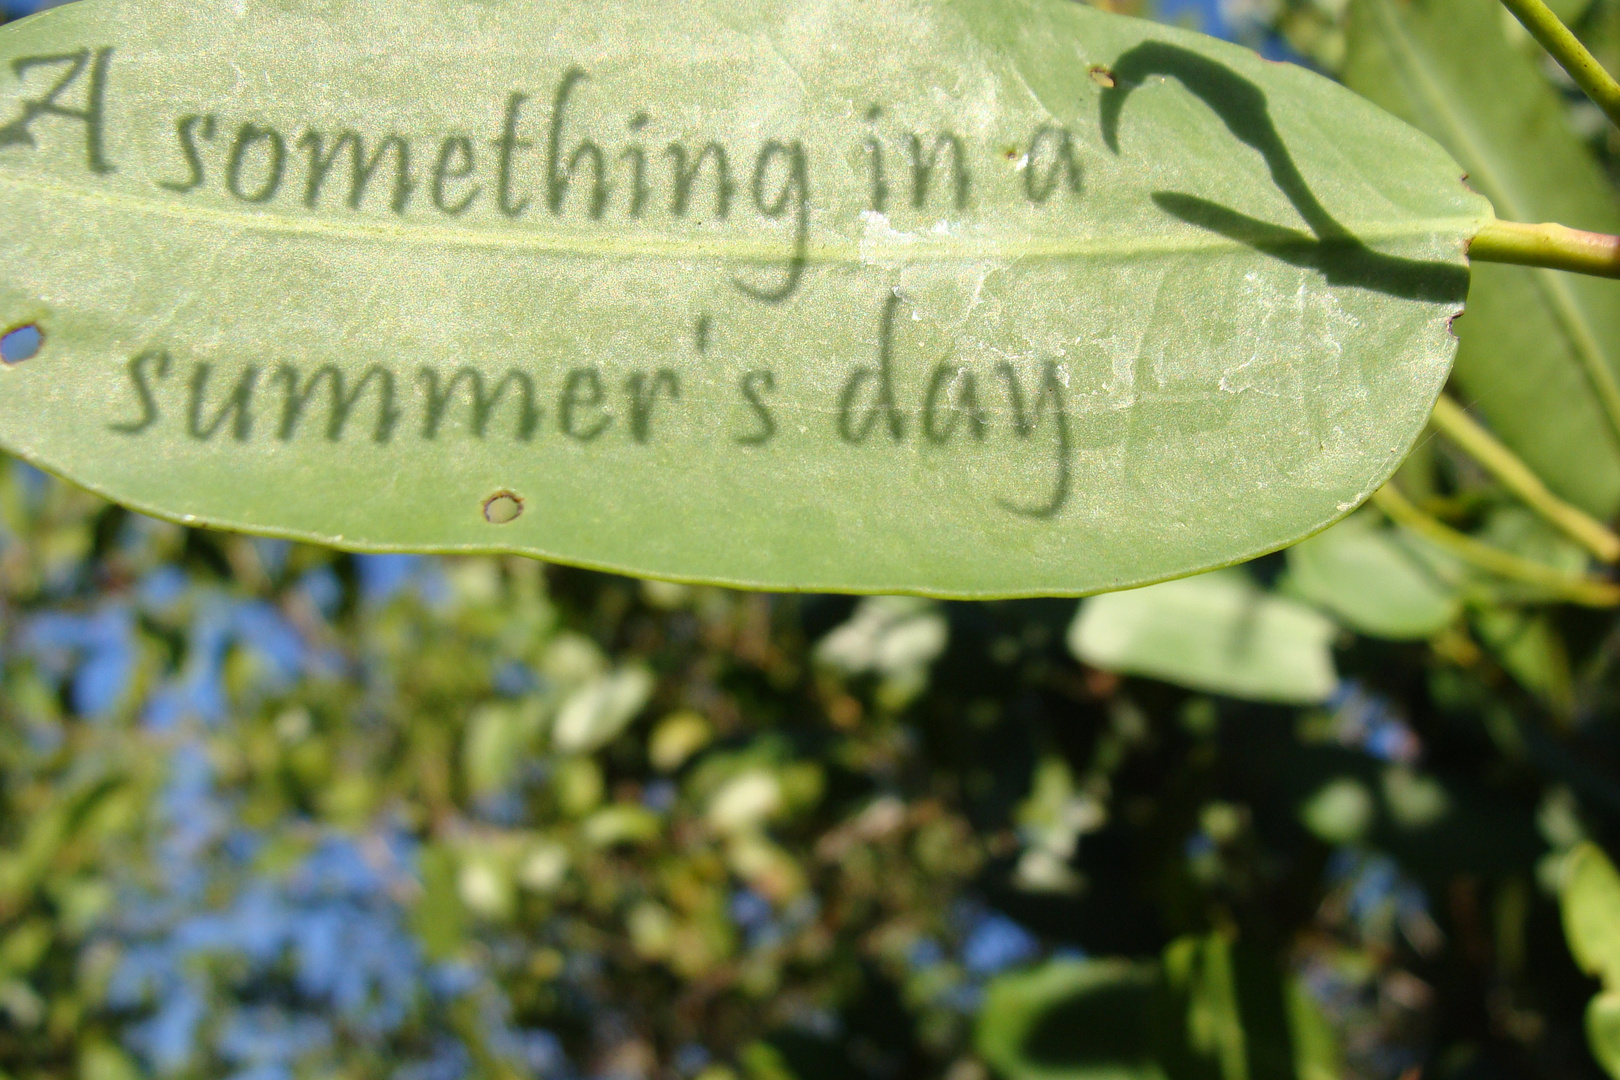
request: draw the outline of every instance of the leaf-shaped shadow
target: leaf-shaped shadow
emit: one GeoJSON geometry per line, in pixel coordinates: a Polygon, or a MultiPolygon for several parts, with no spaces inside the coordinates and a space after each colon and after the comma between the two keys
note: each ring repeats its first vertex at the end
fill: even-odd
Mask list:
{"type": "Polygon", "coordinates": [[[1266,96],[1256,85],[1227,67],[1199,53],[1170,44],[1150,41],[1130,49],[1111,67],[1115,85],[1103,91],[1100,108],[1101,131],[1110,150],[1118,153],[1118,124],[1127,96],[1148,77],[1155,75],[1173,76],[1220,117],[1234,137],[1261,153],[1276,184],[1309,227],[1309,233],[1265,222],[1201,197],[1162,190],[1151,195],[1155,203],[1179,219],[1237,241],[1291,264],[1319,271],[1330,284],[1364,288],[1411,300],[1460,304],[1467,295],[1469,275],[1465,268],[1451,263],[1414,260],[1381,254],[1371,249],[1339,223],[1317,200],[1283,143],[1270,116],[1266,96]]]}

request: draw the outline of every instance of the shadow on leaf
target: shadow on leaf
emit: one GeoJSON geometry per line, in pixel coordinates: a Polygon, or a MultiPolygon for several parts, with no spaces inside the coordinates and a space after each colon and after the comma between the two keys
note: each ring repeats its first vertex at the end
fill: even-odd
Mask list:
{"type": "Polygon", "coordinates": [[[1206,199],[1178,192],[1154,192],[1153,201],[1178,219],[1234,240],[1293,265],[1319,271],[1330,284],[1367,289],[1410,300],[1460,304],[1468,293],[1469,275],[1466,268],[1449,263],[1407,259],[1374,252],[1336,220],[1318,201],[1283,143],[1270,116],[1265,94],[1254,84],[1223,65],[1196,52],[1160,42],[1145,42],[1123,54],[1111,69],[1115,85],[1103,91],[1100,108],[1101,129],[1107,146],[1117,154],[1119,119],[1128,95],[1147,78],[1156,75],[1174,77],[1210,107],[1238,140],[1260,152],[1274,182],[1304,220],[1309,233],[1265,222],[1206,199]]]}
{"type": "Polygon", "coordinates": [[[1152,1002],[1152,984],[1122,981],[1095,987],[1087,992],[1054,1002],[1026,1032],[1021,1049],[1031,1065],[1050,1070],[1144,1063],[1152,1059],[1152,1041],[1148,1023],[1152,1002]]]}

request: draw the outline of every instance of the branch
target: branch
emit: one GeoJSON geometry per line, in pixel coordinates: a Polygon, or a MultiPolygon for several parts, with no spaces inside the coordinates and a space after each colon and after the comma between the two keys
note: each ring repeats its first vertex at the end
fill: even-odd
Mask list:
{"type": "Polygon", "coordinates": [[[1620,278],[1620,237],[1573,229],[1553,223],[1535,225],[1493,220],[1482,228],[1469,243],[1467,253],[1470,258],[1483,261],[1533,266],[1570,271],[1609,278],[1620,278]]]}
{"type": "Polygon", "coordinates": [[[1477,540],[1446,525],[1414,506],[1390,483],[1372,494],[1371,501],[1392,520],[1432,541],[1465,561],[1498,576],[1542,589],[1562,600],[1589,607],[1602,608],[1620,606],[1620,585],[1591,577],[1575,577],[1477,540]]]}
{"type": "Polygon", "coordinates": [[[1564,69],[1578,86],[1604,111],[1613,123],[1620,127],[1620,83],[1606,71],[1585,47],[1542,0],[1502,0],[1504,5],[1564,69]]]}
{"type": "Polygon", "coordinates": [[[1620,537],[1597,520],[1554,495],[1528,466],[1450,397],[1443,394],[1437,400],[1431,420],[1435,428],[1463,450],[1540,516],[1591,551],[1599,559],[1610,564],[1620,560],[1620,537]]]}

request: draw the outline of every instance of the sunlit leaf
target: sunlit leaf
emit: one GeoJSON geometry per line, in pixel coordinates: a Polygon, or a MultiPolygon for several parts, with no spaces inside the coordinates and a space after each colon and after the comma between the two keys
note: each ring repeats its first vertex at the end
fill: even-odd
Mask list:
{"type": "Polygon", "coordinates": [[[892,677],[925,668],[944,650],[948,640],[948,625],[935,604],[914,597],[884,596],[862,600],[849,621],[835,629],[817,645],[816,656],[821,661],[851,674],[873,671],[892,677]]]}
{"type": "Polygon", "coordinates": [[[509,853],[488,845],[473,843],[463,851],[456,878],[456,893],[467,910],[488,919],[506,920],[512,916],[516,902],[515,883],[509,853]]]}
{"type": "Polygon", "coordinates": [[[707,818],[715,829],[724,833],[743,832],[757,827],[780,810],[784,801],[781,783],[773,772],[763,769],[749,769],[730,779],[714,794],[708,805],[707,818]]]}
{"type": "Polygon", "coordinates": [[[581,823],[580,836],[589,844],[596,847],[612,847],[617,845],[642,843],[658,835],[661,825],[658,815],[642,807],[631,804],[616,804],[598,810],[581,823]]]}
{"type": "Polygon", "coordinates": [[[1371,636],[1395,639],[1423,638],[1436,633],[1452,623],[1461,612],[1460,569],[1440,553],[1412,535],[1380,527],[1378,516],[1362,512],[1288,550],[1291,585],[1305,598],[1329,610],[1351,628],[1371,636]]]}
{"type": "Polygon", "coordinates": [[[1588,1043],[1593,1056],[1611,1078],[1620,1078],[1620,993],[1597,994],[1589,1003],[1584,1017],[1588,1043]]]}
{"type": "Polygon", "coordinates": [[[1208,1077],[1212,1080],[1332,1080],[1340,1076],[1337,1040],[1320,1011],[1277,955],[1219,933],[1177,939],[1164,952],[1165,982],[1170,1013],[1182,1026],[1161,1039],[1161,1052],[1170,1074],[1179,1080],[1208,1077]]]}
{"type": "Polygon", "coordinates": [[[1561,904],[1565,934],[1577,965],[1588,974],[1601,978],[1610,990],[1620,989],[1620,874],[1602,850],[1587,842],[1576,849],[1569,857],[1561,893],[1561,904]]]}
{"type": "Polygon", "coordinates": [[[446,959],[454,955],[463,943],[466,927],[466,911],[457,890],[455,854],[444,846],[432,846],[424,850],[419,858],[422,891],[413,908],[413,928],[427,955],[435,959],[446,959]]]}
{"type": "Polygon", "coordinates": [[[1376,804],[1371,794],[1363,784],[1351,778],[1340,778],[1325,784],[1300,806],[1300,820],[1313,833],[1325,842],[1337,845],[1355,842],[1363,837],[1372,824],[1376,813],[1376,804]]]}
{"type": "Polygon", "coordinates": [[[1452,798],[1443,784],[1436,778],[1416,772],[1405,766],[1395,765],[1386,769],[1381,779],[1384,804],[1392,820],[1403,829],[1425,829],[1441,821],[1452,809],[1452,798]]]}
{"type": "Polygon", "coordinates": [[[1108,670],[1154,677],[1192,688],[1245,698],[1286,703],[1308,703],[1326,700],[1337,684],[1330,647],[1336,629],[1330,620],[1297,601],[1264,593],[1243,570],[1229,569],[1136,590],[1094,597],[1083,602],[1068,635],[1069,648],[1082,661],[1108,670]]]}
{"type": "Polygon", "coordinates": [[[1439,146],[1323,77],[1206,38],[1058,0],[623,3],[265,0],[83,0],[0,30],[0,210],[7,223],[0,300],[8,361],[0,372],[0,444],[105,495],[163,516],[362,549],[504,550],[661,577],[763,586],[970,596],[1095,592],[1203,570],[1282,546],[1331,523],[1383,482],[1418,434],[1455,350],[1446,328],[1468,289],[1462,246],[1491,213],[1439,146]]]}
{"type": "MultiPolygon", "coordinates": [[[[1504,11],[1490,0],[1352,0],[1344,77],[1348,85],[1433,135],[1455,155],[1469,173],[1469,184],[1489,198],[1502,218],[1531,222],[1554,221],[1585,229],[1620,232],[1620,206],[1596,162],[1569,128],[1563,104],[1541,75],[1532,50],[1513,47],[1504,35],[1504,11]]],[[[1620,378],[1620,283],[1547,270],[1476,264],[1466,317],[1455,324],[1461,341],[1455,381],[1500,437],[1561,496],[1604,519],[1620,508],[1620,442],[1600,403],[1593,376],[1620,378]]]]}
{"type": "Polygon", "coordinates": [[[1342,1063],[1342,1051],[1333,1025],[1311,993],[1298,979],[1289,979],[1285,988],[1286,1002],[1289,1018],[1296,1080],[1339,1080],[1345,1073],[1342,1063]]]}
{"type": "Polygon", "coordinates": [[[463,771],[470,791],[480,795],[492,794],[505,786],[523,760],[526,745],[534,734],[542,718],[536,710],[500,704],[481,707],[470,718],[462,752],[463,771]]]}
{"type": "Polygon", "coordinates": [[[643,668],[631,667],[601,677],[580,688],[563,703],[552,730],[552,744],[555,749],[567,753],[589,753],[605,745],[623,731],[649,699],[654,685],[653,675],[643,668]]]}
{"type": "Polygon", "coordinates": [[[709,743],[715,737],[712,727],[704,717],[694,711],[681,711],[666,717],[652,732],[647,749],[649,761],[660,771],[672,772],[680,768],[685,762],[709,743]]]}
{"type": "Polygon", "coordinates": [[[1164,962],[1166,982],[1185,1022],[1184,1051],[1190,1059],[1178,1072],[1207,1071],[1220,1080],[1249,1080],[1246,1041],[1233,965],[1232,942],[1219,935],[1182,938],[1166,948],[1164,962]]]}
{"type": "Polygon", "coordinates": [[[83,1080],[141,1080],[142,1073],[124,1050],[103,1040],[95,1040],[87,1043],[81,1051],[79,1062],[79,1077],[83,1080]]]}
{"type": "Polygon", "coordinates": [[[1178,938],[1165,950],[1162,964],[1060,960],[996,978],[988,987],[976,1035],[980,1054],[1007,1080],[1145,1080],[1172,1076],[1176,1080],[1324,1080],[1337,1076],[1337,1046],[1331,1031],[1276,955],[1218,934],[1178,938]]]}

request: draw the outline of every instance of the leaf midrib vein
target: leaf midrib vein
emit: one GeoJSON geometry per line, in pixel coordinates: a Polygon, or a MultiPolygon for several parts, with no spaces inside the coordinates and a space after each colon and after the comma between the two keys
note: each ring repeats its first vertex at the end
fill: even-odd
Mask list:
{"type": "MultiPolygon", "coordinates": [[[[577,236],[378,222],[339,222],[277,214],[169,204],[135,195],[46,184],[0,173],[0,185],[60,198],[96,203],[125,211],[243,231],[470,249],[509,250],[577,257],[696,259],[779,262],[788,257],[788,244],[780,239],[741,243],[736,237],[703,239],[651,235],[577,236]]],[[[876,237],[810,241],[806,252],[807,262],[820,265],[879,265],[895,263],[1163,255],[1256,250],[1241,241],[1190,226],[1177,226],[1164,233],[1112,236],[1027,237],[1003,241],[976,240],[925,233],[911,234],[903,243],[876,237]]],[[[1457,216],[1346,224],[1363,243],[1449,235],[1470,237],[1480,224],[1476,217],[1457,216]]]]}

